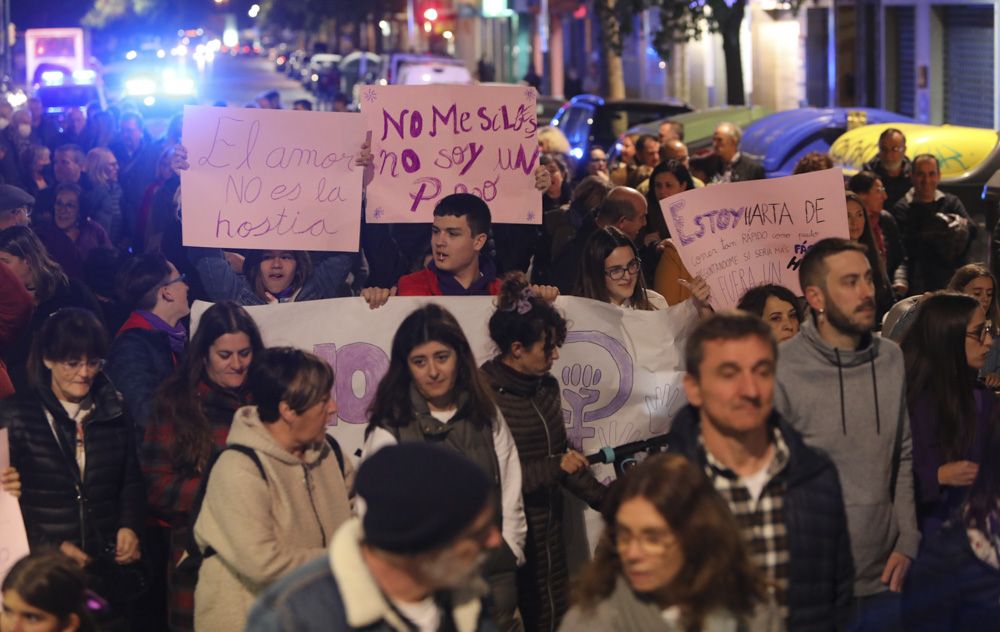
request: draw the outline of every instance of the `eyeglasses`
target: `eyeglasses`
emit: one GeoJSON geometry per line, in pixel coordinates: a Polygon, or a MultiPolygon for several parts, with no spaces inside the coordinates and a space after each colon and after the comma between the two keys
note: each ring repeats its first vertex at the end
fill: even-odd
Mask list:
{"type": "Polygon", "coordinates": [[[637,258],[633,258],[626,266],[615,266],[605,269],[605,273],[611,280],[622,280],[627,275],[635,275],[638,271],[641,265],[641,260],[637,258]]]}
{"type": "Polygon", "coordinates": [[[885,152],[895,151],[896,152],[904,152],[906,148],[906,145],[899,145],[897,146],[882,146],[880,149],[885,152]]]}
{"type": "Polygon", "coordinates": [[[883,186],[878,186],[880,187],[876,187],[876,191],[880,193],[884,193],[886,192],[886,188],[883,186]]]}
{"type": "Polygon", "coordinates": [[[966,336],[978,341],[980,344],[984,344],[998,333],[990,321],[986,321],[976,331],[966,332],[966,336]]]}
{"type": "Polygon", "coordinates": [[[163,282],[157,286],[156,285],[157,289],[168,286],[174,283],[183,282],[186,278],[186,274],[180,273],[178,277],[163,282]]]}
{"type": "Polygon", "coordinates": [[[660,532],[635,534],[625,531],[616,531],[614,538],[616,547],[619,553],[627,551],[634,541],[644,554],[653,555],[657,555],[662,554],[677,543],[677,538],[672,532],[660,532]]]}
{"type": "Polygon", "coordinates": [[[75,373],[85,366],[90,370],[97,372],[101,371],[104,367],[107,361],[103,359],[90,359],[86,360],[71,360],[57,362],[70,371],[75,373]]]}

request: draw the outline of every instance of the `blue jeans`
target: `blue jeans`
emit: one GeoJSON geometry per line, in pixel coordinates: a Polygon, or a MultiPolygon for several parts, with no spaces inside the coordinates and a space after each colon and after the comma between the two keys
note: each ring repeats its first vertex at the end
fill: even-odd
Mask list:
{"type": "Polygon", "coordinates": [[[883,592],[861,597],[856,597],[850,624],[847,628],[849,632],[902,632],[902,623],[901,618],[902,604],[901,593],[895,593],[888,590],[883,592]]]}

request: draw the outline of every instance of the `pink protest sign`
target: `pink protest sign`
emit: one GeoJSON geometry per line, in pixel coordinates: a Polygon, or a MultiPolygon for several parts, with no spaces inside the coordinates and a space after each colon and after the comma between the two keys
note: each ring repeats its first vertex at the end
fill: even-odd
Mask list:
{"type": "Polygon", "coordinates": [[[541,196],[534,186],[534,170],[538,163],[539,151],[536,136],[536,92],[527,86],[428,85],[424,86],[368,86],[361,91],[361,108],[372,137],[375,177],[367,188],[366,220],[370,222],[432,222],[432,210],[440,199],[452,193],[468,192],[479,196],[489,204],[494,222],[541,224],[541,196]]]}
{"type": "Polygon", "coordinates": [[[184,245],[229,248],[341,251],[357,251],[359,243],[363,169],[352,164],[366,137],[359,114],[185,106],[183,132],[190,168],[182,174],[182,224],[184,245]]]}
{"type": "Polygon", "coordinates": [[[827,237],[849,237],[843,176],[840,168],[825,171],[774,179],[715,185],[687,191],[660,201],[661,210],[684,265],[692,275],[704,277],[711,287],[713,306],[721,309],[734,307],[747,289],[764,284],[780,284],[801,295],[797,269],[803,256],[813,244],[827,237]]]}

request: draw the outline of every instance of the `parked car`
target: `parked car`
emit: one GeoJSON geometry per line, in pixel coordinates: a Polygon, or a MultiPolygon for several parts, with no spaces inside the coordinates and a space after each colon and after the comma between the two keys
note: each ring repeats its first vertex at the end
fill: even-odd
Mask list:
{"type": "Polygon", "coordinates": [[[813,151],[828,152],[835,141],[854,125],[914,122],[911,118],[889,111],[870,108],[803,108],[776,113],[756,121],[745,129],[740,150],[761,160],[767,177],[778,177],[790,175],[801,156],[813,151]]]}
{"type": "Polygon", "coordinates": [[[539,95],[536,101],[537,113],[536,119],[539,126],[550,125],[552,120],[561,108],[568,103],[565,99],[549,97],[539,95]]]}
{"type": "MultiPolygon", "coordinates": [[[[712,144],[711,140],[715,129],[721,122],[733,122],[744,128],[751,123],[771,114],[770,110],[761,106],[724,106],[680,114],[637,125],[627,130],[626,134],[649,134],[658,137],[660,125],[665,122],[674,121],[683,123],[685,132],[685,141],[691,157],[711,150],[712,144]]],[[[620,153],[621,145],[619,140],[609,153],[609,162],[614,162],[620,153]]]]}
{"type": "Polygon", "coordinates": [[[551,124],[559,128],[566,135],[571,147],[571,154],[577,161],[588,153],[591,147],[600,147],[606,151],[610,150],[624,132],[634,126],[679,114],[692,111],[690,106],[680,100],[654,101],[631,100],[609,101],[599,96],[586,94],[574,97],[560,109],[553,118],[551,124]]]}
{"type": "Polygon", "coordinates": [[[341,55],[326,53],[317,53],[312,56],[305,71],[301,80],[302,84],[311,91],[315,92],[315,88],[319,82],[320,76],[330,72],[339,72],[339,64],[342,59],[341,55]]]}
{"type": "Polygon", "coordinates": [[[291,53],[286,65],[286,74],[293,79],[301,78],[302,67],[308,64],[310,56],[304,49],[299,49],[291,53]]]}
{"type": "Polygon", "coordinates": [[[356,51],[344,56],[339,65],[341,80],[340,91],[346,95],[355,95],[355,85],[369,85],[377,83],[389,58],[370,52],[356,51]]]}

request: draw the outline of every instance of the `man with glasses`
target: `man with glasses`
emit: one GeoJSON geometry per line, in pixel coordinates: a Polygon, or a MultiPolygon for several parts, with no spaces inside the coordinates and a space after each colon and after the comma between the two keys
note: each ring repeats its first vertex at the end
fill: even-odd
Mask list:
{"type": "Polygon", "coordinates": [[[487,590],[479,571],[487,553],[501,544],[490,494],[491,484],[481,468],[453,450],[418,442],[384,447],[365,460],[358,470],[355,487],[361,516],[342,525],[333,536],[328,554],[294,571],[265,591],[250,614],[246,629],[251,632],[293,632],[367,630],[452,630],[473,631],[496,630],[482,599],[487,590]]]}
{"type": "Polygon", "coordinates": [[[862,166],[862,170],[872,171],[881,179],[886,189],[887,198],[884,203],[884,210],[890,210],[904,196],[911,186],[911,174],[912,164],[906,156],[906,138],[902,131],[895,128],[887,128],[880,136],[878,142],[878,155],[862,166]]]}
{"type": "Polygon", "coordinates": [[[13,226],[19,225],[28,226],[32,210],[35,200],[30,194],[15,186],[0,183],[0,230],[13,226]]]}
{"type": "Polygon", "coordinates": [[[772,595],[790,630],[842,629],[851,613],[853,573],[845,514],[837,472],[830,460],[804,443],[801,437],[773,408],[777,346],[768,325],[755,316],[740,312],[723,312],[701,322],[687,340],[685,388],[689,404],[673,419],[667,450],[683,454],[703,468],[716,489],[727,502],[738,523],[753,559],[769,580],[772,595]]]}
{"type": "Polygon", "coordinates": [[[187,345],[188,333],[181,320],[190,313],[187,284],[182,274],[161,253],[152,253],[135,258],[124,272],[122,290],[125,299],[134,310],[118,332],[110,347],[107,372],[122,395],[133,419],[138,436],[136,444],[141,446],[146,425],[152,411],[153,392],[170,374],[178,363],[187,345]]]}
{"type": "Polygon", "coordinates": [[[889,632],[900,629],[900,594],[912,560],[916,556],[920,541],[915,508],[912,452],[903,355],[897,343],[871,333],[875,325],[875,300],[871,269],[863,246],[840,237],[818,241],[804,257],[799,270],[800,284],[811,311],[796,337],[783,344],[777,369],[778,391],[776,407],[811,447],[821,450],[835,463],[840,474],[855,572],[854,582],[855,608],[851,630],[889,632]]]}

